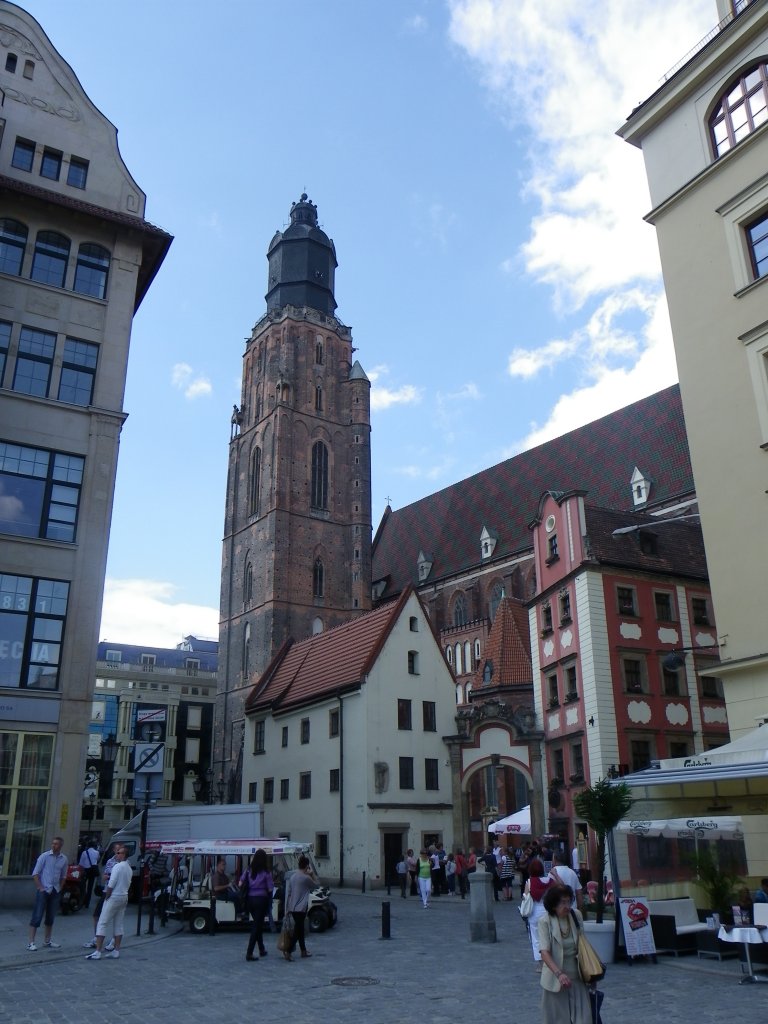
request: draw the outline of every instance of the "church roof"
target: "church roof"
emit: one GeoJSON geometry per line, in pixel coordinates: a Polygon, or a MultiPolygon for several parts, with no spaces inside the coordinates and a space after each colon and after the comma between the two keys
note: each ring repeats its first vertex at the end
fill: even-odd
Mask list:
{"type": "Polygon", "coordinates": [[[652,506],[663,506],[695,493],[679,388],[675,385],[467,478],[399,510],[387,509],[374,538],[373,581],[386,580],[385,597],[395,594],[418,579],[417,563],[420,549],[434,553],[430,581],[462,571],[480,563],[480,534],[485,525],[499,536],[492,562],[532,549],[529,525],[543,491],[578,489],[587,492],[591,504],[619,510],[633,510],[630,482],[635,468],[641,462],[648,476],[653,479],[652,506]]]}
{"type": "Polygon", "coordinates": [[[525,606],[519,601],[504,597],[500,602],[484,650],[484,657],[479,661],[473,680],[473,691],[476,700],[482,689],[510,686],[521,686],[532,687],[533,674],[532,669],[528,612],[525,606]],[[485,665],[488,661],[492,665],[491,679],[487,682],[483,681],[485,665]]]}
{"type": "Polygon", "coordinates": [[[346,623],[299,642],[289,640],[282,646],[246,701],[246,712],[268,711],[275,713],[306,705],[341,692],[357,689],[365,680],[409,597],[413,591],[408,587],[396,601],[391,601],[346,623]]]}

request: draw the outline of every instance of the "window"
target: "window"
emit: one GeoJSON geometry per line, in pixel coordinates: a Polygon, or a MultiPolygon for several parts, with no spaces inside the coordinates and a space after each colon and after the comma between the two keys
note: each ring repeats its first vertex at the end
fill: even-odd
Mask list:
{"type": "Polygon", "coordinates": [[[722,684],[721,680],[717,677],[705,675],[700,675],[701,685],[701,693],[703,698],[720,700],[724,699],[722,684]]]}
{"type": "Polygon", "coordinates": [[[322,340],[318,338],[315,344],[315,362],[318,366],[323,364],[323,345],[322,340]]]}
{"type": "Polygon", "coordinates": [[[27,327],[21,327],[18,353],[13,383],[13,391],[47,398],[56,343],[56,335],[27,327]]]}
{"type": "Polygon", "coordinates": [[[414,651],[408,651],[408,673],[412,675],[418,674],[418,652],[414,651]]]}
{"type": "Polygon", "coordinates": [[[577,742],[570,747],[572,773],[570,778],[572,782],[584,779],[584,772],[583,749],[581,743],[577,742]]]}
{"type": "Polygon", "coordinates": [[[619,614],[623,615],[636,616],[636,597],[634,587],[617,586],[617,601],[619,614]]]}
{"type": "Polygon", "coordinates": [[[315,388],[315,411],[322,411],[323,407],[323,396],[322,387],[318,385],[315,388]]]}
{"type": "Polygon", "coordinates": [[[405,790],[411,790],[414,788],[413,757],[399,757],[399,788],[405,790]]]}
{"type": "Polygon", "coordinates": [[[337,767],[333,769],[330,769],[329,776],[329,792],[340,792],[340,771],[337,767]]]}
{"type": "Polygon", "coordinates": [[[338,708],[329,709],[329,737],[338,737],[340,733],[340,714],[338,708]]]}
{"type": "Polygon", "coordinates": [[[254,728],[254,754],[265,753],[265,730],[266,724],[264,720],[256,721],[254,728]]]}
{"type": "Polygon", "coordinates": [[[315,845],[314,843],[316,857],[320,859],[329,859],[329,837],[328,833],[316,833],[315,836],[315,845]]]}
{"type": "Polygon", "coordinates": [[[459,593],[455,599],[453,613],[453,626],[462,626],[466,625],[468,620],[466,599],[463,593],[459,593]]]}
{"type": "Polygon", "coordinates": [[[311,799],[311,772],[300,773],[299,780],[299,799],[311,799]]]}
{"type": "Polygon", "coordinates": [[[691,597],[691,608],[693,621],[694,625],[711,626],[708,601],[706,597],[691,597]]]}
{"type": "Polygon", "coordinates": [[[40,176],[53,180],[58,181],[60,176],[62,161],[62,153],[51,149],[45,148],[43,152],[40,169],[40,176]]]}
{"type": "Polygon", "coordinates": [[[418,632],[418,618],[415,616],[411,616],[409,619],[409,630],[412,632],[418,632]]]}
{"type": "Polygon", "coordinates": [[[8,352],[10,343],[11,327],[10,323],[0,321],[0,386],[1,388],[4,375],[8,352]]]}
{"type": "Polygon", "coordinates": [[[715,108],[709,120],[711,140],[715,157],[721,156],[753,132],[768,119],[768,82],[767,67],[765,62],[751,68],[731,85],[715,108]]]}
{"type": "Polygon", "coordinates": [[[768,216],[764,215],[758,220],[747,226],[746,231],[747,243],[749,251],[752,270],[755,280],[768,275],[768,216]]]}
{"type": "Polygon", "coordinates": [[[26,171],[31,171],[33,165],[35,149],[35,145],[33,141],[17,138],[15,144],[11,162],[12,167],[26,171]]]}
{"type": "Polygon", "coordinates": [[[250,782],[248,788],[248,801],[253,803],[257,802],[257,782],[250,782]]]}
{"type": "Polygon", "coordinates": [[[0,491],[4,498],[0,505],[0,532],[20,536],[39,537],[68,542],[74,541],[85,459],[81,457],[0,442],[0,491]]]}
{"type": "Polygon", "coordinates": [[[280,780],[280,800],[289,800],[289,778],[284,778],[280,780]]]}
{"type": "Polygon", "coordinates": [[[463,674],[464,669],[463,664],[463,648],[461,643],[457,642],[454,649],[455,669],[457,675],[463,674]]]}
{"type": "Polygon", "coordinates": [[[144,672],[149,672],[154,670],[156,663],[156,655],[152,654],[142,653],[140,657],[140,663],[144,672]]]}
{"type": "Polygon", "coordinates": [[[97,345],[71,338],[67,338],[64,345],[62,368],[59,387],[58,400],[86,407],[92,402],[96,368],[99,350],[97,345]]]}
{"type": "Polygon", "coordinates": [[[261,462],[261,449],[257,446],[251,454],[250,467],[249,490],[249,515],[257,514],[259,510],[260,488],[261,462]]]}
{"type": "Polygon", "coordinates": [[[79,246],[73,287],[73,291],[100,299],[105,298],[109,270],[111,259],[111,253],[102,246],[92,243],[84,243],[79,246]]]}
{"type": "Polygon", "coordinates": [[[673,601],[672,594],[668,592],[657,592],[654,592],[654,600],[656,616],[657,620],[663,622],[670,622],[674,621],[673,601]]]}
{"type": "Polygon", "coordinates": [[[449,665],[453,665],[453,651],[452,646],[448,645],[445,650],[445,656],[447,661],[449,665]]]}
{"type": "Polygon", "coordinates": [[[551,633],[553,626],[553,620],[551,604],[547,603],[542,606],[542,633],[551,633]]]}
{"type": "Polygon", "coordinates": [[[641,693],[647,691],[645,667],[645,661],[639,658],[624,655],[620,657],[625,690],[629,693],[641,693]]]}
{"type": "Polygon", "coordinates": [[[200,730],[202,727],[202,705],[187,706],[187,730],[200,730]]]}
{"type": "Polygon", "coordinates": [[[438,767],[438,759],[434,758],[425,758],[425,789],[435,791],[439,790],[438,767]]]}
{"type": "Polygon", "coordinates": [[[265,778],[263,781],[263,803],[272,803],[274,799],[274,778],[265,778]]]}
{"type": "Polygon", "coordinates": [[[106,655],[106,662],[121,663],[122,659],[122,652],[118,650],[107,650],[106,655]]]}
{"type": "Polygon", "coordinates": [[[54,231],[39,231],[37,237],[30,276],[35,281],[57,287],[63,288],[70,248],[70,241],[64,236],[54,231]]]}
{"type": "Polygon", "coordinates": [[[631,740],[630,744],[631,760],[631,772],[637,772],[649,767],[652,757],[652,748],[650,740],[631,740]]]}
{"type": "Polygon", "coordinates": [[[497,581],[493,585],[490,592],[489,601],[489,616],[492,622],[494,620],[500,603],[504,596],[504,588],[502,583],[497,581]]]}
{"type": "Polygon", "coordinates": [[[33,61],[29,60],[25,60],[23,75],[24,78],[31,80],[33,79],[34,71],[35,66],[33,61]]]}
{"type": "Polygon", "coordinates": [[[11,73],[15,73],[17,66],[17,55],[10,53],[6,56],[5,70],[11,73]]]}
{"type": "Polygon", "coordinates": [[[249,606],[253,600],[253,566],[249,561],[246,566],[244,580],[244,594],[243,594],[245,606],[249,606]]]}
{"type": "Polygon", "coordinates": [[[188,764],[195,764],[199,763],[200,755],[200,737],[187,736],[184,741],[184,761],[188,764]]]}
{"type": "Polygon", "coordinates": [[[426,732],[437,732],[436,717],[436,703],[432,701],[422,701],[423,717],[423,730],[426,732]]]}
{"type": "Polygon", "coordinates": [[[556,534],[554,534],[548,539],[547,552],[547,557],[546,562],[549,564],[559,559],[558,546],[558,539],[556,534]]]}
{"type": "Polygon", "coordinates": [[[7,652],[0,659],[0,687],[29,688],[48,690],[58,690],[58,674],[69,593],[69,582],[1,574],[0,579],[0,651],[7,652]]]}
{"type": "Polygon", "coordinates": [[[661,663],[662,685],[662,691],[665,697],[677,697],[681,695],[681,675],[679,669],[669,668],[664,663],[664,658],[661,663]]]}
{"type": "Polygon", "coordinates": [[[0,221],[0,271],[7,274],[20,275],[28,234],[28,230],[25,225],[15,219],[5,218],[0,221]]]}
{"type": "Polygon", "coordinates": [[[312,452],[311,481],[310,503],[312,508],[325,510],[328,506],[328,451],[323,441],[318,441],[313,445],[312,452]]]}
{"type": "Polygon", "coordinates": [[[322,598],[324,595],[324,568],[322,560],[318,557],[314,562],[313,571],[313,596],[316,598],[322,598]]]}
{"type": "Polygon", "coordinates": [[[71,156],[68,169],[67,178],[67,185],[85,190],[89,166],[89,161],[71,156]]]}
{"type": "Polygon", "coordinates": [[[301,720],[300,727],[300,744],[308,744],[310,741],[310,718],[305,718],[301,720]]]}
{"type": "Polygon", "coordinates": [[[9,731],[0,733],[0,783],[3,787],[3,832],[4,876],[27,875],[40,850],[41,835],[39,829],[30,827],[30,821],[43,822],[46,817],[46,810],[52,778],[54,735],[9,731]]]}
{"type": "Polygon", "coordinates": [[[547,683],[548,701],[550,707],[555,707],[559,705],[559,696],[558,677],[556,673],[547,676],[547,683]]]}
{"type": "Polygon", "coordinates": [[[249,673],[250,661],[251,624],[247,621],[243,627],[242,669],[243,675],[247,678],[249,673]]]}
{"type": "Polygon", "coordinates": [[[690,743],[684,740],[676,741],[669,740],[669,754],[670,758],[676,758],[685,757],[690,754],[690,743]]]}
{"type": "Polygon", "coordinates": [[[281,732],[281,748],[288,748],[288,741],[289,735],[288,726],[283,726],[281,732]]]}
{"type": "Polygon", "coordinates": [[[555,748],[553,751],[553,759],[552,763],[553,775],[552,781],[553,783],[557,780],[561,785],[564,781],[565,772],[564,765],[564,753],[562,748],[555,748]]]}
{"type": "Polygon", "coordinates": [[[566,689],[566,701],[572,701],[578,699],[577,676],[577,669],[575,665],[570,665],[565,669],[566,689]]]}
{"type": "Polygon", "coordinates": [[[560,624],[566,624],[571,622],[571,614],[570,595],[568,591],[564,590],[559,594],[560,624]]]}
{"type": "Polygon", "coordinates": [[[412,702],[408,699],[398,699],[397,704],[397,718],[399,730],[412,730],[412,702]]]}

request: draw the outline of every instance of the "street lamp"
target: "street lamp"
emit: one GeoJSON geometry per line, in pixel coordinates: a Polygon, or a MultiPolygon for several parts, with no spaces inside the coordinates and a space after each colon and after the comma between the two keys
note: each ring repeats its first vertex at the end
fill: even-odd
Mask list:
{"type": "Polygon", "coordinates": [[[203,789],[204,784],[200,776],[196,775],[192,783],[192,787],[195,795],[195,799],[199,800],[201,794],[203,789]]]}
{"type": "Polygon", "coordinates": [[[210,806],[214,803],[213,786],[213,771],[211,767],[209,767],[206,772],[207,788],[207,801],[210,806]]]}
{"type": "Polygon", "coordinates": [[[222,774],[220,776],[217,783],[217,791],[220,805],[224,803],[225,790],[226,788],[224,779],[222,774]]]}
{"type": "Polygon", "coordinates": [[[612,536],[615,537],[631,533],[654,528],[667,523],[696,519],[700,519],[699,513],[691,513],[691,514],[663,519],[654,519],[650,521],[638,524],[618,528],[612,531],[612,536]]]}

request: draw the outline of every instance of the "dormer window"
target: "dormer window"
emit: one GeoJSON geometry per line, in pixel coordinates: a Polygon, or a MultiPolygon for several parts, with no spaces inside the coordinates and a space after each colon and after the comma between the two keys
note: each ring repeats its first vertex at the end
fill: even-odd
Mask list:
{"type": "Polygon", "coordinates": [[[417,562],[418,581],[422,582],[428,578],[433,566],[433,556],[420,550],[417,562]]]}
{"type": "Polygon", "coordinates": [[[649,498],[651,486],[651,482],[636,466],[631,477],[631,484],[633,503],[635,507],[646,504],[649,498]]]}
{"type": "Polygon", "coordinates": [[[485,561],[493,555],[497,543],[498,537],[495,531],[484,526],[480,536],[481,558],[485,561]]]}

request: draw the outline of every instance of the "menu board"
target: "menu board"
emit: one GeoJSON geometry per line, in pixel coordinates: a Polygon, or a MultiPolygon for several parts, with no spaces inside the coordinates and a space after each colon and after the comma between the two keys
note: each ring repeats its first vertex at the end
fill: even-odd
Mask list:
{"type": "Polygon", "coordinates": [[[647,900],[643,897],[635,896],[628,896],[619,898],[619,909],[623,926],[627,956],[655,955],[656,951],[653,933],[650,920],[650,912],[647,900]]]}

